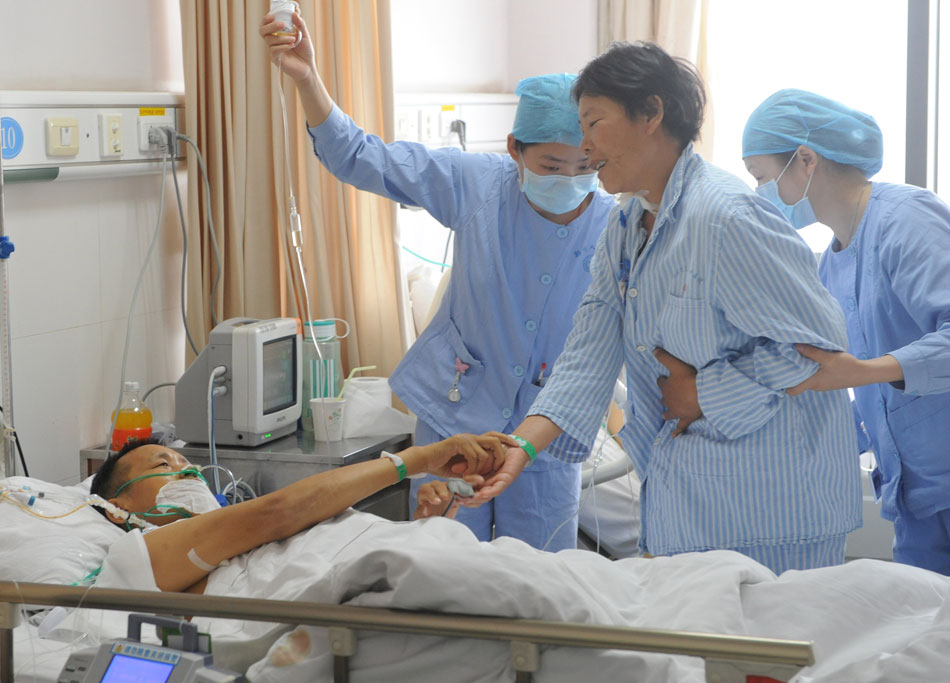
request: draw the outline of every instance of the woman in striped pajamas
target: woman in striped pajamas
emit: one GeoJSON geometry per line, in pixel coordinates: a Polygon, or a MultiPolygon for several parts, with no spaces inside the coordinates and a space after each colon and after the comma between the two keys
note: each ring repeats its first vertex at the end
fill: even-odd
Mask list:
{"type": "Polygon", "coordinates": [[[794,344],[805,343],[828,350],[844,350],[847,340],[842,311],[818,279],[814,255],[779,211],[739,179],[705,162],[691,147],[702,122],[705,94],[700,78],[689,63],[672,58],[656,45],[617,43],[586,66],[574,86],[584,138],[581,143],[607,192],[625,193],[598,244],[592,266],[593,281],[575,315],[573,329],[550,378],[515,433],[526,445],[508,451],[505,464],[477,495],[486,500],[506,487],[529,461],[531,451],[545,449],[566,461],[583,460],[589,450],[621,366],[625,366],[629,400],[621,439],[643,482],[640,551],[655,555],[722,549],[738,550],[778,572],[842,563],[847,532],[861,525],[860,490],[856,439],[846,391],[786,393],[816,372],[817,364],[797,353],[794,344]]]}

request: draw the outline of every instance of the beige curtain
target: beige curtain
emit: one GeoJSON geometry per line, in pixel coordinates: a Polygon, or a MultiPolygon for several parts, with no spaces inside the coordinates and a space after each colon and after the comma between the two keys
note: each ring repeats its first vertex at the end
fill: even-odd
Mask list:
{"type": "MultiPolygon", "coordinates": [[[[269,5],[268,0],[181,0],[186,92],[186,129],[203,153],[211,185],[210,201],[205,195],[195,155],[189,150],[189,186],[187,298],[189,328],[200,351],[206,341],[213,318],[293,316],[306,318],[304,289],[289,236],[289,193],[294,193],[303,228],[303,262],[313,318],[343,317],[350,325],[350,335],[342,344],[344,367],[375,364],[377,374],[389,375],[404,353],[394,236],[395,206],[390,202],[339,183],[316,161],[293,84],[271,65],[257,28],[269,5]],[[206,217],[209,204],[222,261],[222,275],[212,303],[215,263],[206,217]],[[280,92],[281,84],[286,98],[289,158],[286,154],[280,92]]],[[[302,0],[299,5],[315,42],[317,67],[338,104],[369,132],[392,140],[392,93],[389,0],[302,0]]]]}
{"type": "MultiPolygon", "coordinates": [[[[614,41],[647,41],[657,43],[672,55],[686,59],[693,63],[708,83],[708,60],[706,22],[708,0],[598,0],[598,47],[602,52],[614,41]]],[[[707,87],[707,107],[699,141],[695,145],[695,149],[708,159],[712,154],[714,115],[712,99],[707,87]]]]}

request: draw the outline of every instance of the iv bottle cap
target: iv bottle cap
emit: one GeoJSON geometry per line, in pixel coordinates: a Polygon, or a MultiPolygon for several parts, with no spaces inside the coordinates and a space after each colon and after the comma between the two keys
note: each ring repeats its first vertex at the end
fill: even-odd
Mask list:
{"type": "Polygon", "coordinates": [[[139,381],[125,381],[123,385],[124,391],[138,391],[140,387],[139,381]]]}
{"type": "Polygon", "coordinates": [[[313,320],[303,324],[310,328],[311,333],[315,335],[318,340],[328,340],[336,337],[336,323],[335,319],[323,319],[319,320],[313,320]]]}

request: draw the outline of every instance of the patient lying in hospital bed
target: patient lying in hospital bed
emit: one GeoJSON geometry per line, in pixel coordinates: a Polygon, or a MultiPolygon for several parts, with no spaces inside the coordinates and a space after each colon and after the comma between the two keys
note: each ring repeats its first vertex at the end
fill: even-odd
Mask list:
{"type": "MultiPolygon", "coordinates": [[[[412,609],[814,640],[817,663],[798,676],[797,681],[884,681],[937,679],[950,669],[946,645],[950,632],[950,580],[923,570],[876,561],[860,561],[838,567],[786,573],[779,577],[742,555],[723,550],[664,558],[611,561],[592,552],[543,553],[510,538],[481,544],[460,524],[441,518],[399,523],[349,509],[328,521],[224,561],[207,576],[204,593],[412,609]]],[[[391,680],[428,679],[472,681],[513,680],[507,644],[364,632],[352,662],[353,680],[391,680]]],[[[212,633],[217,662],[246,671],[252,681],[330,681],[332,660],[324,629],[224,620],[198,619],[200,630],[212,633]]],[[[699,660],[666,655],[546,649],[536,679],[540,681],[612,680],[701,681],[704,673],[699,660]]],[[[83,521],[59,536],[59,555],[70,555],[77,539],[92,530],[101,537],[88,540],[82,551],[91,555],[55,578],[46,570],[45,579],[63,583],[79,581],[105,558],[104,579],[139,588],[154,572],[155,560],[145,534],[127,534],[86,508],[83,521]]],[[[0,503],[0,570],[5,578],[34,581],[42,571],[23,545],[10,554],[10,543],[25,543],[8,528],[19,518],[37,520],[15,506],[0,503]]],[[[125,634],[125,619],[119,614],[78,611],[58,623],[46,624],[49,635],[67,642],[113,638],[125,634]]],[[[30,674],[31,640],[19,638],[17,648],[18,670],[26,681],[30,674]]],[[[198,557],[206,562],[218,560],[200,544],[198,557]]],[[[335,498],[340,492],[327,489],[323,494],[335,498]]]]}

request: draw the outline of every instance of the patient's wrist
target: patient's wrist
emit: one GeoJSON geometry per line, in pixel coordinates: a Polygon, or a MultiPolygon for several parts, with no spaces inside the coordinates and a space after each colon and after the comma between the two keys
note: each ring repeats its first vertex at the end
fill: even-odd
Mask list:
{"type": "Polygon", "coordinates": [[[427,475],[427,469],[428,459],[424,450],[427,447],[422,447],[412,446],[402,451],[398,454],[401,458],[404,464],[405,470],[405,476],[409,478],[420,478],[427,475]]]}

